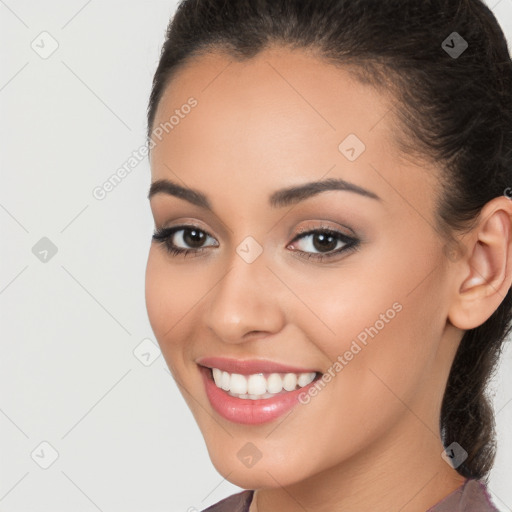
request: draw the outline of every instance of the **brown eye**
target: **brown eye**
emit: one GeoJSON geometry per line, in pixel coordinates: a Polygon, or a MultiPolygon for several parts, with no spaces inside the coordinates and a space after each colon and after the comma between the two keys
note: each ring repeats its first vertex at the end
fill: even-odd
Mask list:
{"type": "Polygon", "coordinates": [[[335,230],[318,229],[306,232],[296,237],[292,243],[293,247],[298,249],[297,253],[302,253],[307,258],[323,259],[323,258],[335,256],[350,249],[355,249],[360,241],[335,230]]]}
{"type": "Polygon", "coordinates": [[[158,228],[153,235],[153,240],[163,244],[169,253],[173,255],[195,253],[201,252],[210,245],[216,246],[216,243],[204,246],[204,242],[209,238],[215,240],[209,233],[195,226],[189,225],[182,225],[169,228],[158,228]]]}
{"type": "Polygon", "coordinates": [[[204,242],[207,236],[204,231],[199,230],[195,228],[188,228],[177,231],[183,231],[183,235],[181,237],[184,243],[194,248],[200,247],[204,242]]]}

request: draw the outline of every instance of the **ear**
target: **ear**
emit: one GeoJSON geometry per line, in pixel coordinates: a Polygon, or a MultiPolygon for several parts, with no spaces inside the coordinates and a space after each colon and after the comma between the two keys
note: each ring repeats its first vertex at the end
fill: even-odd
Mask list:
{"type": "Polygon", "coordinates": [[[453,264],[458,267],[456,271],[454,297],[447,316],[453,325],[463,330],[468,330],[482,325],[494,312],[504,299],[512,284],[512,199],[502,196],[489,201],[482,210],[478,218],[478,222],[471,231],[463,236],[460,242],[463,246],[462,256],[453,264]]]}

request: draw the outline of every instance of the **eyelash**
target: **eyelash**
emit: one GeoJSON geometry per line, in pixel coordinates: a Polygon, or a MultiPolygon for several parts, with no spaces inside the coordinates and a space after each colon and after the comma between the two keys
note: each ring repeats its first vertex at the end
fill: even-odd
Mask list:
{"type": "MultiPolygon", "coordinates": [[[[351,252],[359,248],[360,240],[329,228],[320,227],[320,228],[309,230],[296,236],[290,243],[293,243],[308,236],[318,234],[324,234],[331,236],[346,244],[341,248],[329,253],[314,253],[296,250],[300,257],[307,259],[313,259],[319,261],[332,258],[344,252],[351,252]]],[[[181,255],[185,257],[189,254],[197,256],[209,246],[193,249],[185,249],[177,247],[171,242],[172,237],[176,232],[190,230],[195,230],[205,234],[208,237],[213,238],[208,232],[194,225],[180,225],[169,228],[157,228],[151,238],[158,243],[163,244],[168,253],[175,257],[181,255]]]]}

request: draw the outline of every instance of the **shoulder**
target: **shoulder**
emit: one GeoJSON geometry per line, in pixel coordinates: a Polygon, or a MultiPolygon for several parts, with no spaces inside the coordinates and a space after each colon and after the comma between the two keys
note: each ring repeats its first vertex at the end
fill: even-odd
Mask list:
{"type": "Polygon", "coordinates": [[[465,483],[453,492],[432,508],[426,512],[500,512],[493,503],[484,482],[476,479],[468,479],[465,483]]]}
{"type": "Polygon", "coordinates": [[[202,512],[248,512],[250,504],[252,500],[253,490],[246,490],[230,496],[203,510],[202,512]]]}

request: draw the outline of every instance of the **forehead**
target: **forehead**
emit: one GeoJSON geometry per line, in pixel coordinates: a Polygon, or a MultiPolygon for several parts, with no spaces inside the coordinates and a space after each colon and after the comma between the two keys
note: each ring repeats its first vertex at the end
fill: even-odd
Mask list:
{"type": "Polygon", "coordinates": [[[334,66],[308,52],[275,47],[264,51],[252,59],[240,62],[223,53],[210,53],[194,58],[176,74],[164,92],[156,113],[153,129],[167,126],[154,141],[151,157],[152,179],[175,178],[197,188],[216,188],[227,196],[230,186],[258,190],[264,188],[266,194],[279,187],[325,177],[340,177],[362,186],[372,183],[381,190],[396,180],[410,182],[411,187],[416,187],[418,178],[425,182],[425,176],[411,170],[411,164],[404,166],[394,142],[396,127],[391,109],[393,98],[356,79],[348,69],[334,66]],[[193,108],[184,107],[191,98],[197,103],[193,108]],[[173,115],[175,119],[171,127],[169,121],[173,115]]]}
{"type": "MultiPolygon", "coordinates": [[[[335,150],[342,140],[351,133],[372,145],[391,135],[390,100],[369,86],[361,84],[347,70],[336,67],[304,51],[291,50],[278,47],[266,50],[251,59],[239,62],[224,53],[211,53],[194,58],[179,70],[165,90],[158,107],[153,128],[166,124],[174,113],[181,114],[180,121],[162,134],[162,144],[158,144],[154,153],[173,149],[177,151],[182,143],[193,144],[196,149],[204,148],[213,156],[220,145],[236,148],[239,153],[273,157],[282,156],[283,151],[291,158],[290,149],[301,158],[321,146],[334,145],[335,150]],[[191,96],[198,104],[187,114],[181,112],[191,96]]],[[[384,146],[389,147],[389,140],[384,146]]]]}

